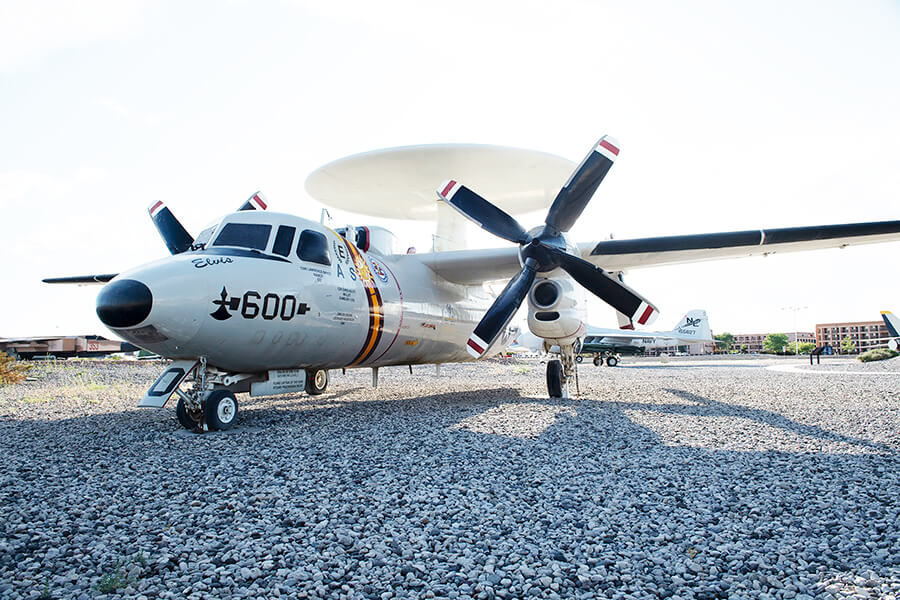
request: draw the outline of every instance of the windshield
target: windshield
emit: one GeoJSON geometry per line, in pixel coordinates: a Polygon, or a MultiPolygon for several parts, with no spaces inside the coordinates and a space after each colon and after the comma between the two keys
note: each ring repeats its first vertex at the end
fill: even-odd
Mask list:
{"type": "Polygon", "coordinates": [[[245,223],[229,223],[224,226],[212,245],[215,246],[229,246],[260,250],[264,250],[267,246],[269,237],[271,230],[271,225],[245,223]]]}

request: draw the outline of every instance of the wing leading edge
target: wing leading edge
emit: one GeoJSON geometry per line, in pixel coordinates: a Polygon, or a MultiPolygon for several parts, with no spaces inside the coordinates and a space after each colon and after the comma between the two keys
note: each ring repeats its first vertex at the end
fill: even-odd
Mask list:
{"type": "Polygon", "coordinates": [[[604,241],[580,245],[582,256],[591,262],[607,270],[618,270],[767,254],[843,247],[850,245],[900,241],[900,221],[875,222],[769,229],[604,241]]]}
{"type": "MultiPolygon", "coordinates": [[[[770,254],[780,252],[790,252],[834,248],[855,245],[900,241],[900,221],[890,221],[741,231],[615,240],[578,244],[583,258],[608,271],[770,254]]],[[[514,248],[453,251],[412,255],[444,278],[458,284],[475,284],[512,277],[520,268],[518,249],[514,248]]]]}

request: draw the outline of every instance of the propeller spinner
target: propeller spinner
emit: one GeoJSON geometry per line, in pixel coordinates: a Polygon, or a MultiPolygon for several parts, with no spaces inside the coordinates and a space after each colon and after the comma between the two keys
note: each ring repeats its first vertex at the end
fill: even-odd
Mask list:
{"type": "Polygon", "coordinates": [[[445,181],[437,191],[439,197],[485,230],[508,241],[519,244],[523,268],[510,281],[478,324],[467,342],[467,351],[476,358],[481,357],[506,327],[526,296],[538,273],[544,273],[561,268],[580,284],[612,307],[643,325],[651,323],[658,309],[611,274],[568,251],[563,234],[571,229],[610,169],[619,153],[619,144],[613,139],[605,135],[600,139],[573,173],[556,197],[549,210],[544,225],[527,232],[514,218],[467,187],[453,180],[445,181]]]}

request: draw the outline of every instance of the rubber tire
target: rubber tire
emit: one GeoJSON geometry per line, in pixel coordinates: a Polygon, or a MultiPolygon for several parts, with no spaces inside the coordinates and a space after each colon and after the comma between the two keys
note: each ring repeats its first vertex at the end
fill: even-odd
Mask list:
{"type": "Polygon", "coordinates": [[[562,398],[563,380],[563,369],[561,361],[557,360],[550,360],[547,364],[547,372],[546,370],[548,393],[551,398],[562,398]]]}
{"type": "Polygon", "coordinates": [[[595,367],[603,365],[602,364],[602,358],[598,356],[593,358],[593,363],[595,367]]]}
{"type": "Polygon", "coordinates": [[[203,408],[206,424],[209,430],[213,431],[218,430],[226,430],[231,428],[237,420],[238,406],[237,400],[234,394],[228,390],[224,389],[207,392],[203,401],[203,408]],[[227,405],[220,411],[221,404],[229,402],[232,404],[230,411],[227,405]],[[222,420],[221,411],[224,415],[230,415],[230,420],[222,420]]]}
{"type": "Polygon", "coordinates": [[[581,363],[583,362],[584,358],[582,355],[577,355],[575,358],[575,362],[580,364],[581,363]]]}
{"type": "Polygon", "coordinates": [[[196,429],[200,423],[192,419],[187,409],[187,407],[183,399],[179,398],[176,407],[176,415],[179,422],[185,429],[192,430],[196,429]]]}
{"type": "Polygon", "coordinates": [[[606,363],[608,367],[613,367],[617,366],[618,362],[619,362],[617,357],[611,356],[606,359],[606,363]]]}
{"type": "Polygon", "coordinates": [[[328,371],[323,369],[317,369],[315,370],[306,370],[306,379],[305,390],[310,395],[318,395],[323,393],[326,391],[329,380],[328,371]],[[316,380],[318,376],[319,381],[317,384],[316,380]]]}

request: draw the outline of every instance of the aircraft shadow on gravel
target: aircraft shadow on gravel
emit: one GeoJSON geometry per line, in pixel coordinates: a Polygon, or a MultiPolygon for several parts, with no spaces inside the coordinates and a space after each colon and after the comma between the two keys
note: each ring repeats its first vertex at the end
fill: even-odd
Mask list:
{"type": "Polygon", "coordinates": [[[685,390],[664,387],[665,392],[685,401],[684,403],[616,402],[604,400],[591,400],[599,410],[612,414],[617,413],[637,427],[646,429],[663,442],[657,433],[627,417],[625,411],[637,411],[676,416],[705,417],[725,417],[741,419],[757,424],[770,427],[804,437],[817,439],[826,442],[835,442],[863,448],[869,451],[884,454],[896,454],[898,449],[889,445],[862,438],[840,434],[816,425],[805,424],[791,419],[777,412],[717,401],[685,390]]]}

